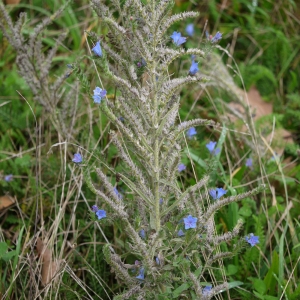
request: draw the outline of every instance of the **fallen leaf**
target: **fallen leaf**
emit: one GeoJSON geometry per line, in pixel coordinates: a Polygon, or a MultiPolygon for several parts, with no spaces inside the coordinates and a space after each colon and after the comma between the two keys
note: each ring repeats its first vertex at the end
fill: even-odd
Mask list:
{"type": "Polygon", "coordinates": [[[258,119],[263,116],[267,115],[272,114],[273,110],[273,104],[265,101],[262,98],[258,90],[257,90],[255,86],[251,87],[247,94],[252,114],[254,115],[254,119],[258,119]]]}
{"type": "Polygon", "coordinates": [[[4,195],[6,196],[1,196],[0,199],[0,210],[1,210],[10,206],[15,203],[15,199],[8,195],[4,195]]]}
{"type": "MultiPolygon", "coordinates": [[[[272,141],[272,148],[279,156],[283,154],[285,145],[288,143],[293,143],[292,134],[288,131],[282,128],[275,128],[274,132],[269,133],[272,129],[273,124],[270,122],[264,122],[263,127],[260,127],[260,131],[263,133],[264,129],[266,129],[267,134],[263,134],[267,141],[272,141]]],[[[255,87],[251,87],[247,94],[248,102],[250,107],[250,111],[252,115],[254,122],[258,121],[262,117],[272,114],[273,110],[273,104],[264,101],[259,92],[255,87]]],[[[244,120],[246,112],[241,103],[234,102],[230,102],[228,106],[232,113],[229,113],[228,116],[231,121],[235,123],[239,120],[244,120]]],[[[244,91],[240,90],[241,97],[246,101],[244,91]]],[[[247,132],[248,130],[244,124],[241,129],[242,131],[247,132]]]]}
{"type": "Polygon", "coordinates": [[[5,0],[6,4],[11,5],[15,5],[20,3],[20,0],[6,0],[6,2],[5,0]]]}

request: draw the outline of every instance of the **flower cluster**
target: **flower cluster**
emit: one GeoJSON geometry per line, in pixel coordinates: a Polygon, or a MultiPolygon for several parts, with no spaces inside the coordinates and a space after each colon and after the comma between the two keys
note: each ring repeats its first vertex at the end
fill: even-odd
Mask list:
{"type": "Polygon", "coordinates": [[[107,93],[107,91],[100,88],[101,87],[96,87],[93,92],[94,92],[93,99],[94,99],[94,103],[100,104],[103,97],[105,97],[107,93]]]}

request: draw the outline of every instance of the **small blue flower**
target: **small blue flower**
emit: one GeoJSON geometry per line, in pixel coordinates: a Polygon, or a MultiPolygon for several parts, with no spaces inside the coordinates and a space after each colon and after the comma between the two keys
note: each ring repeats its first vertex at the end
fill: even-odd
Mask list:
{"type": "Polygon", "coordinates": [[[222,39],[222,34],[218,31],[215,35],[215,36],[211,38],[211,42],[214,43],[215,43],[222,39]]]}
{"type": "Polygon", "coordinates": [[[252,234],[251,232],[248,237],[247,235],[245,238],[248,243],[253,247],[254,246],[258,243],[259,243],[259,236],[254,236],[253,232],[252,234]]]}
{"type": "Polygon", "coordinates": [[[227,190],[225,190],[222,188],[217,188],[215,189],[211,189],[209,192],[209,193],[214,200],[216,200],[220,198],[227,193],[227,190]]]}
{"type": "Polygon", "coordinates": [[[188,138],[192,138],[193,136],[197,134],[197,132],[195,128],[196,127],[192,127],[188,129],[186,133],[186,134],[188,138]]]}
{"type": "Polygon", "coordinates": [[[91,207],[92,211],[96,213],[99,209],[97,205],[94,205],[91,207]]]}
{"type": "Polygon", "coordinates": [[[97,216],[99,220],[106,217],[106,211],[104,210],[98,210],[96,213],[97,216]]]}
{"type": "Polygon", "coordinates": [[[93,99],[94,99],[94,103],[100,104],[103,97],[106,97],[104,96],[108,93],[107,92],[106,90],[102,90],[100,87],[96,87],[93,92],[94,92],[93,99]]]}
{"type": "Polygon", "coordinates": [[[120,200],[123,198],[123,195],[120,193],[119,192],[115,186],[113,189],[115,193],[120,200]]]}
{"type": "Polygon", "coordinates": [[[181,33],[174,31],[171,37],[172,38],[175,45],[179,46],[184,43],[186,42],[186,37],[181,37],[181,33]]]}
{"type": "Polygon", "coordinates": [[[160,259],[157,257],[155,257],[156,264],[159,265],[160,265],[160,259]]]}
{"type": "Polygon", "coordinates": [[[211,154],[214,149],[217,143],[218,142],[214,142],[210,141],[207,145],[206,143],[206,147],[210,152],[211,154]]]}
{"type": "Polygon", "coordinates": [[[75,163],[81,163],[82,161],[82,157],[80,153],[75,153],[74,156],[75,157],[71,160],[75,163]]]}
{"type": "Polygon", "coordinates": [[[97,41],[96,45],[92,48],[92,50],[94,53],[96,55],[100,57],[102,56],[102,50],[100,45],[100,41],[97,41]]]}
{"type": "Polygon", "coordinates": [[[178,165],[178,171],[181,172],[186,169],[186,166],[185,165],[181,163],[181,164],[178,165]]]}
{"type": "Polygon", "coordinates": [[[141,229],[139,232],[139,236],[143,239],[147,238],[146,237],[146,234],[144,229],[141,229]]]}
{"type": "Polygon", "coordinates": [[[159,202],[162,206],[163,202],[163,199],[161,198],[160,197],[159,202]]]}
{"type": "Polygon", "coordinates": [[[139,272],[139,275],[137,276],[135,277],[140,280],[144,280],[144,268],[142,267],[139,272]]]}
{"type": "Polygon", "coordinates": [[[185,229],[188,230],[186,229],[192,228],[196,228],[196,226],[197,218],[193,217],[190,214],[188,217],[184,218],[185,229]]]}
{"type": "Polygon", "coordinates": [[[11,174],[7,175],[5,175],[4,178],[5,181],[8,182],[12,181],[13,179],[13,175],[11,174]]]}
{"type": "Polygon", "coordinates": [[[194,34],[194,24],[190,23],[192,24],[189,24],[187,25],[185,30],[186,32],[189,36],[193,36],[194,34]]]}
{"type": "Polygon", "coordinates": [[[210,141],[207,145],[206,143],[206,148],[209,150],[212,155],[216,155],[220,153],[220,148],[216,148],[215,150],[215,147],[217,143],[218,142],[214,142],[210,141]]]}
{"type": "Polygon", "coordinates": [[[141,263],[137,260],[135,260],[135,266],[132,270],[132,272],[136,272],[136,266],[137,268],[140,264],[141,263]]]}
{"type": "Polygon", "coordinates": [[[209,295],[210,292],[212,288],[212,286],[210,285],[206,286],[205,286],[202,291],[203,296],[205,296],[209,295]]]}
{"type": "Polygon", "coordinates": [[[186,234],[183,232],[184,231],[180,229],[177,234],[179,237],[183,236],[186,234]]]}
{"type": "Polygon", "coordinates": [[[137,62],[137,66],[140,68],[141,67],[145,67],[147,64],[144,58],[142,58],[141,61],[137,62]]]}
{"type": "Polygon", "coordinates": [[[246,161],[245,166],[251,168],[253,166],[253,162],[252,158],[248,158],[246,161]]]}
{"type": "Polygon", "coordinates": [[[192,64],[189,70],[189,75],[194,76],[199,70],[198,65],[199,64],[194,61],[192,61],[192,64]]]}

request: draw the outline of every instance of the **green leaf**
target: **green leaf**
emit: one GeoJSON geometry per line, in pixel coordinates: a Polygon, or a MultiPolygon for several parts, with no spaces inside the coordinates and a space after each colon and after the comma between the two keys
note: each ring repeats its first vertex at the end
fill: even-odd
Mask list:
{"type": "Polygon", "coordinates": [[[227,272],[226,272],[228,276],[236,274],[238,270],[238,267],[234,265],[230,264],[229,263],[227,270],[227,272]]]}
{"type": "Polygon", "coordinates": [[[239,212],[239,215],[246,217],[248,217],[252,215],[252,211],[249,206],[244,206],[239,210],[238,214],[239,212]]]}
{"type": "Polygon", "coordinates": [[[176,298],[178,298],[183,291],[187,290],[190,286],[190,284],[185,283],[183,284],[176,289],[173,293],[173,299],[176,298]]]}
{"type": "Polygon", "coordinates": [[[260,279],[254,279],[253,284],[254,289],[258,292],[263,295],[264,293],[265,295],[266,289],[266,285],[264,281],[260,279]]]}
{"type": "Polygon", "coordinates": [[[1,257],[6,254],[6,253],[8,249],[8,245],[4,242],[0,242],[0,257],[1,257]]]}
{"type": "Polygon", "coordinates": [[[259,299],[265,300],[264,299],[264,297],[265,296],[261,295],[255,291],[253,291],[254,295],[259,299]]]}
{"type": "Polygon", "coordinates": [[[267,295],[265,295],[264,298],[264,300],[278,300],[278,297],[267,295]]]}
{"type": "Polygon", "coordinates": [[[15,160],[15,164],[21,167],[26,167],[30,165],[31,158],[30,155],[26,155],[28,154],[24,155],[23,157],[17,157],[15,160]]]}
{"type": "Polygon", "coordinates": [[[267,289],[268,292],[269,290],[269,294],[273,294],[274,295],[277,282],[276,283],[276,279],[273,274],[278,274],[279,264],[279,259],[278,255],[276,251],[273,251],[272,260],[271,266],[270,267],[264,279],[265,284],[267,289]]]}
{"type": "Polygon", "coordinates": [[[5,261],[9,261],[12,257],[16,255],[16,251],[14,250],[9,252],[8,252],[1,257],[1,259],[3,259],[5,261]]]}
{"type": "Polygon", "coordinates": [[[228,283],[229,288],[228,286],[229,290],[230,289],[243,285],[244,283],[240,281],[236,281],[228,283]]]}
{"type": "Polygon", "coordinates": [[[197,278],[201,273],[203,269],[201,265],[194,273],[194,274],[197,278]]]}
{"type": "Polygon", "coordinates": [[[200,166],[205,169],[207,169],[207,165],[203,159],[202,159],[197,155],[192,152],[192,150],[187,151],[189,150],[186,147],[184,151],[186,155],[191,157],[192,160],[200,166]]]}

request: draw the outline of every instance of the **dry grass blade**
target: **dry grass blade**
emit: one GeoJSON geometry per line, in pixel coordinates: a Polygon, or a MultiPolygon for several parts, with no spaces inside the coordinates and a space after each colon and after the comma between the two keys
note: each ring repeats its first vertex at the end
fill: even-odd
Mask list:
{"type": "Polygon", "coordinates": [[[36,248],[39,256],[40,256],[42,263],[41,277],[41,281],[44,287],[45,286],[52,281],[55,275],[59,270],[60,266],[60,260],[53,261],[52,252],[49,248],[50,247],[46,247],[42,240],[38,237],[36,248]]]}

